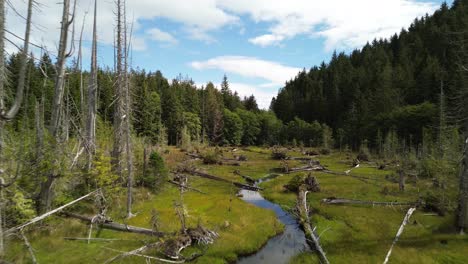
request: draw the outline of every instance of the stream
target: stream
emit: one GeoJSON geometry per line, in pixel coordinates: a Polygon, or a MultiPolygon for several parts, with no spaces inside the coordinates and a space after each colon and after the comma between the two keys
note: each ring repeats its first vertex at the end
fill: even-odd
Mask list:
{"type": "MultiPolygon", "coordinates": [[[[278,205],[267,200],[257,191],[242,190],[238,193],[242,194],[242,199],[247,202],[262,208],[269,209],[274,211],[279,221],[285,225],[284,232],[268,240],[267,244],[258,251],[251,255],[239,259],[237,264],[264,263],[273,264],[288,263],[293,256],[305,251],[310,250],[308,244],[307,246],[305,235],[294,216],[284,210],[278,205]]],[[[270,180],[272,179],[265,178],[258,181],[256,184],[270,180]]]]}

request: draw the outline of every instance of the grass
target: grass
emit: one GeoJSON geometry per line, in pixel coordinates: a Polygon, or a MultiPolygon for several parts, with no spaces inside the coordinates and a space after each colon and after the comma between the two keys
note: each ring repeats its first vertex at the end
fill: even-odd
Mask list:
{"type": "MultiPolygon", "coordinates": [[[[372,178],[371,184],[348,176],[315,173],[323,190],[319,193],[309,193],[308,199],[313,215],[312,220],[321,236],[321,243],[332,263],[382,263],[408,207],[337,206],[321,204],[319,200],[329,197],[382,201],[416,201],[425,190],[432,188],[429,179],[407,184],[405,193],[399,192],[397,183],[390,182],[384,177],[395,172],[388,170],[377,170],[373,164],[365,163],[351,174],[372,178]],[[381,192],[386,187],[388,193],[381,192]]],[[[240,256],[255,252],[273,236],[282,230],[283,226],[278,222],[273,212],[250,205],[235,196],[237,190],[229,184],[193,177],[189,180],[191,185],[209,194],[205,195],[194,192],[185,192],[183,199],[188,216],[187,221],[189,226],[195,226],[199,223],[221,234],[214,244],[205,248],[196,246],[186,250],[185,254],[204,251],[204,255],[194,262],[199,263],[232,263],[240,256]]],[[[34,226],[35,231],[26,232],[40,263],[101,263],[117,254],[105,247],[126,251],[137,248],[149,241],[157,241],[157,238],[107,230],[92,233],[94,237],[126,239],[125,241],[99,242],[65,241],[63,237],[83,237],[87,235],[88,226],[75,220],[53,217],[41,226],[34,226]]],[[[465,263],[468,256],[468,237],[454,234],[452,227],[454,222],[453,211],[444,217],[428,215],[424,212],[417,210],[396,246],[389,263],[465,263]]],[[[181,226],[174,209],[174,203],[180,201],[180,195],[176,186],[167,185],[156,195],[145,189],[136,189],[134,211],[138,215],[127,222],[131,225],[149,227],[152,209],[156,209],[159,214],[161,231],[173,232],[179,230],[181,226]]],[[[249,159],[240,166],[203,165],[197,160],[196,165],[209,173],[231,181],[245,182],[241,177],[232,172],[236,170],[255,179],[262,178],[273,172],[272,168],[281,167],[281,162],[271,159],[269,150],[257,147],[251,147],[232,153],[225,151],[225,157],[243,154],[249,159]]],[[[264,197],[287,208],[294,208],[297,195],[283,191],[283,187],[295,174],[286,174],[262,184],[264,197]]],[[[344,171],[351,167],[351,154],[334,154],[317,157],[329,170],[344,171]]],[[[15,263],[30,263],[29,255],[21,242],[17,238],[9,241],[7,259],[15,263]]],[[[175,148],[169,148],[169,153],[163,155],[169,167],[174,168],[186,155],[175,148]]],[[[117,222],[124,222],[125,201],[114,204],[111,215],[117,222]]],[[[306,252],[292,258],[290,263],[318,263],[316,255],[306,252]]],[[[142,258],[129,257],[119,263],[142,263],[142,258]]],[[[452,198],[456,192],[456,185],[450,185],[447,195],[452,198]]],[[[290,168],[299,165],[300,161],[289,161],[290,168]]],[[[300,157],[300,153],[290,151],[288,155],[300,157]]]]}

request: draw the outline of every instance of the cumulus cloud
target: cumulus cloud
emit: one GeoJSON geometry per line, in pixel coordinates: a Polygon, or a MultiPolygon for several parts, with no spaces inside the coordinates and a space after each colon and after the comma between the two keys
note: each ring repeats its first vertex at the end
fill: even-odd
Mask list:
{"type": "Polygon", "coordinates": [[[224,72],[237,74],[241,76],[253,78],[260,78],[274,85],[284,85],[285,82],[296,75],[302,69],[283,65],[279,63],[260,59],[252,57],[238,56],[220,56],[204,61],[195,61],[190,63],[191,67],[198,70],[217,69],[224,71],[224,72]]]}
{"type": "Polygon", "coordinates": [[[262,60],[254,57],[236,56],[221,56],[203,61],[195,61],[190,63],[191,67],[198,70],[207,70],[211,69],[220,70],[226,73],[233,74],[257,80],[261,79],[264,83],[256,84],[236,82],[231,82],[230,87],[231,89],[238,92],[240,96],[249,96],[254,94],[260,107],[264,109],[268,109],[272,98],[277,93],[277,89],[283,86],[286,81],[294,77],[301,69],[299,68],[287,66],[277,62],[262,60]]]}
{"type": "MultiPolygon", "coordinates": [[[[167,32],[147,31],[142,25],[142,21],[153,21],[157,18],[162,18],[175,23],[181,27],[177,30],[186,37],[207,42],[216,41],[211,34],[217,30],[234,25],[246,25],[241,19],[246,17],[255,22],[269,23],[270,27],[264,32],[248,40],[253,44],[261,46],[279,45],[286,40],[301,35],[325,38],[326,49],[349,47],[357,47],[374,38],[387,37],[412,22],[414,18],[434,11],[438,6],[433,2],[410,0],[357,0],[353,1],[333,0],[322,1],[316,0],[295,0],[281,1],[259,0],[199,0],[195,1],[177,0],[127,0],[128,19],[134,22],[135,36],[141,39],[134,47],[140,50],[144,48],[142,39],[157,38],[167,42],[174,42],[167,32]]],[[[35,26],[33,30],[32,42],[45,45],[52,50],[56,49],[59,36],[59,29],[62,4],[54,0],[41,0],[40,11],[34,10],[35,26]]],[[[108,26],[114,25],[115,11],[114,1],[98,1],[99,14],[98,19],[98,35],[100,43],[113,44],[114,32],[108,26]]],[[[86,21],[84,35],[87,40],[91,39],[93,0],[79,0],[76,23],[79,30],[85,12],[89,11],[86,21]]],[[[7,23],[8,29],[21,36],[24,31],[24,19],[16,15],[11,8],[7,9],[7,23]]],[[[26,14],[26,1],[14,1],[16,10],[21,14],[26,14]]]]}
{"type": "Polygon", "coordinates": [[[352,1],[334,0],[321,1],[315,0],[295,0],[281,1],[259,0],[220,0],[219,4],[225,9],[237,14],[243,14],[249,16],[256,22],[266,22],[272,24],[266,33],[250,39],[251,43],[261,46],[277,45],[283,41],[299,35],[305,35],[315,37],[325,37],[326,49],[358,47],[375,38],[385,38],[407,26],[417,17],[433,12],[438,7],[435,3],[410,0],[356,0],[352,1]]]}
{"type": "Polygon", "coordinates": [[[257,101],[259,108],[264,109],[268,109],[270,105],[271,101],[271,100],[277,93],[277,89],[265,89],[260,86],[249,84],[243,83],[233,82],[229,84],[231,89],[238,92],[239,96],[243,97],[246,96],[254,95],[257,101]]]}
{"type": "Polygon", "coordinates": [[[178,42],[178,40],[173,36],[169,33],[161,30],[157,28],[152,28],[146,31],[150,38],[151,39],[160,42],[171,44],[177,44],[178,42]]]}

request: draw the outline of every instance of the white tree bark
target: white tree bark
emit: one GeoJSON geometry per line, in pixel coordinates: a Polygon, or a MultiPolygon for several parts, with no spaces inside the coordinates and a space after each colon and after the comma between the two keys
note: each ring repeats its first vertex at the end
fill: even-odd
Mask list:
{"type": "Polygon", "coordinates": [[[69,28],[73,21],[73,16],[70,20],[70,0],[64,0],[63,5],[63,10],[61,24],[61,30],[57,60],[56,65],[56,73],[55,88],[52,111],[51,120],[49,130],[52,135],[57,138],[60,125],[61,116],[61,112],[63,108],[64,87],[65,79],[65,65],[67,57],[66,51],[67,51],[68,36],[69,28]]]}
{"type": "MultiPolygon", "coordinates": [[[[27,58],[29,51],[30,34],[31,28],[31,24],[33,4],[33,0],[28,0],[28,7],[26,23],[26,27],[24,41],[24,45],[20,56],[20,67],[19,72],[18,83],[16,91],[15,100],[8,112],[2,111],[0,114],[0,119],[4,119],[9,120],[13,119],[19,111],[23,100],[24,94],[25,84],[27,69],[27,58]]],[[[4,24],[4,7],[2,10],[3,16],[2,20],[4,24]]],[[[0,29],[4,32],[4,28],[0,29]]],[[[5,38],[2,36],[2,40],[5,38]]]]}
{"type": "Polygon", "coordinates": [[[91,59],[90,76],[90,80],[88,86],[87,120],[86,129],[86,141],[85,145],[87,153],[87,169],[90,170],[92,166],[92,162],[95,154],[96,148],[96,144],[95,140],[96,134],[96,124],[97,102],[97,21],[97,0],[95,0],[94,15],[93,29],[92,52],[91,59]]]}
{"type": "Polygon", "coordinates": [[[411,216],[416,209],[417,208],[410,208],[407,213],[400,227],[392,244],[389,250],[383,263],[384,264],[388,263],[390,257],[392,252],[393,248],[397,242],[402,233],[403,233],[405,225],[408,223],[411,216]]]}

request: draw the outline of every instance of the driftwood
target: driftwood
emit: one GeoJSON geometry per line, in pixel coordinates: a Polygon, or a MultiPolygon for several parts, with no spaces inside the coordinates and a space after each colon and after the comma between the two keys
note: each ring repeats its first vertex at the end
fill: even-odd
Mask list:
{"type": "Polygon", "coordinates": [[[415,202],[387,202],[369,201],[355,200],[351,199],[339,198],[333,198],[335,197],[331,198],[322,199],[321,202],[322,203],[333,205],[353,204],[370,205],[382,205],[386,206],[403,205],[409,205],[413,206],[419,203],[415,202]]]}
{"type": "Polygon", "coordinates": [[[403,221],[400,227],[392,244],[389,250],[383,263],[384,264],[388,263],[390,257],[394,246],[397,242],[404,229],[405,225],[408,223],[411,216],[416,209],[415,206],[414,208],[410,208],[405,216],[403,221]]]}
{"type": "Polygon", "coordinates": [[[261,190],[261,188],[255,186],[243,184],[242,183],[230,181],[216,176],[210,175],[206,173],[201,172],[197,170],[188,170],[190,171],[185,171],[185,172],[194,176],[196,176],[209,179],[232,184],[239,188],[248,190],[255,191],[261,190]]]}
{"type": "MultiPolygon", "coordinates": [[[[106,220],[104,221],[100,221],[96,222],[100,227],[113,230],[126,232],[135,233],[153,236],[161,237],[166,235],[165,233],[161,232],[154,231],[150,229],[132,226],[118,223],[111,220],[106,220]]],[[[80,215],[69,212],[63,212],[62,214],[67,217],[69,217],[81,220],[90,223],[93,221],[93,218],[91,217],[80,215]]]]}
{"type": "Polygon", "coordinates": [[[315,233],[315,228],[312,228],[309,217],[309,212],[307,204],[307,192],[305,187],[301,186],[299,189],[297,207],[299,213],[299,217],[300,223],[304,230],[306,237],[307,242],[312,248],[316,250],[321,263],[325,264],[329,264],[329,262],[324,251],[321,246],[319,242],[319,237],[315,233]]]}
{"type": "Polygon", "coordinates": [[[206,194],[207,194],[207,193],[195,188],[184,185],[172,180],[168,180],[168,182],[175,185],[186,189],[195,191],[199,193],[206,194]]]}

